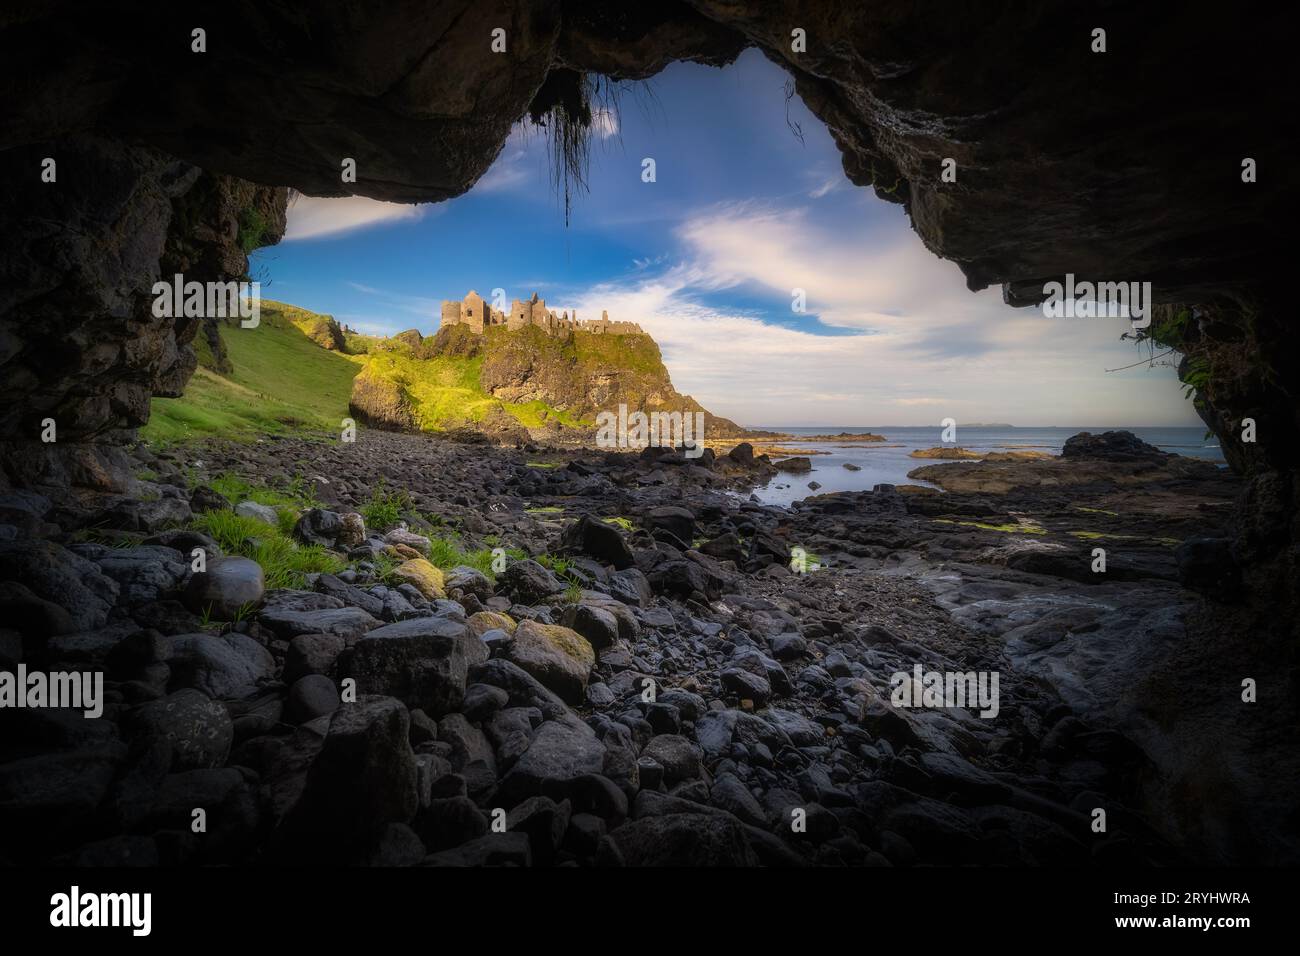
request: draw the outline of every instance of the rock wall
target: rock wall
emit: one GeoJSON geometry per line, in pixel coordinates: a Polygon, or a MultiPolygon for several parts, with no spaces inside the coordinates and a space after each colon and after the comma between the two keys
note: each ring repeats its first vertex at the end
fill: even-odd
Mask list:
{"type": "Polygon", "coordinates": [[[180,396],[197,363],[191,343],[203,319],[154,316],[152,286],[159,278],[181,272],[187,280],[218,281],[243,277],[248,269],[244,245],[277,242],[284,230],[285,192],[202,171],[152,148],[87,134],[50,144],[36,144],[0,151],[0,206],[6,210],[7,227],[0,233],[0,435],[4,480],[22,485],[121,487],[121,475],[114,472],[115,449],[147,421],[151,396],[180,396]],[[57,157],[55,183],[39,181],[42,158],[57,157]],[[54,422],[53,442],[42,441],[46,421],[54,422]]]}

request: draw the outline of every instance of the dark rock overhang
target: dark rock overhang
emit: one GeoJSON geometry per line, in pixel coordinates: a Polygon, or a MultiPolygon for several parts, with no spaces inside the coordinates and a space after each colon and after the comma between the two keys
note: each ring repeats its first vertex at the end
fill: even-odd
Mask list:
{"type": "Polygon", "coordinates": [[[1186,5],[1050,1],[1029,4],[730,2],[698,0],[640,5],[552,0],[513,2],[398,0],[329,4],[259,0],[190,4],[142,2],[123,7],[57,1],[0,14],[0,58],[8,92],[0,103],[0,148],[47,141],[90,130],[144,142],[213,172],[324,196],[354,194],[404,202],[439,201],[465,192],[491,166],[514,122],[526,114],[558,70],[644,79],[676,59],[723,65],[752,45],[788,70],[803,101],[833,132],[849,179],[905,206],[926,247],[961,266],[973,290],[1002,282],[1016,305],[1038,300],[1043,282],[1063,274],[1153,282],[1156,301],[1190,301],[1253,284],[1268,275],[1278,213],[1296,201],[1297,173],[1282,151],[1296,114],[1284,9],[1275,3],[1213,4],[1200,15],[1186,5]],[[1243,157],[1256,159],[1260,182],[1245,185],[1240,174],[1243,157]],[[338,171],[344,157],[357,160],[357,182],[344,184],[338,171]],[[957,183],[939,180],[944,158],[957,161],[957,183]],[[191,52],[191,30],[205,29],[207,52],[191,52]],[[492,30],[505,29],[506,53],[491,52],[492,30]],[[1107,52],[1092,52],[1094,28],[1106,29],[1107,52]],[[806,52],[792,51],[792,31],[805,30],[806,52]]]}

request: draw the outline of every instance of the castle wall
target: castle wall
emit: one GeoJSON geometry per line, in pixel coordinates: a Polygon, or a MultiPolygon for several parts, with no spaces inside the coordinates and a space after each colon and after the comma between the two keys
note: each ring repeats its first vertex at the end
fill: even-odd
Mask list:
{"type": "Polygon", "coordinates": [[[602,311],[600,320],[579,320],[575,311],[572,315],[566,310],[561,316],[546,308],[545,300],[535,294],[527,301],[513,300],[509,313],[494,309],[472,290],[462,302],[444,301],[441,307],[441,325],[464,324],[477,333],[482,333],[487,327],[503,325],[510,331],[517,331],[530,326],[541,328],[548,335],[566,335],[575,331],[584,331],[596,334],[643,334],[639,325],[632,322],[609,320],[607,311],[602,311]]]}

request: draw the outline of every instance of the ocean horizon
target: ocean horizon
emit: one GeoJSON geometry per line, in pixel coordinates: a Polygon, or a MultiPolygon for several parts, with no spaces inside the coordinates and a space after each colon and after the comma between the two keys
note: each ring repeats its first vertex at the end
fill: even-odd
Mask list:
{"type": "Polygon", "coordinates": [[[1128,431],[1165,452],[1223,463],[1219,441],[1202,426],[974,426],[957,424],[955,442],[944,442],[942,426],[756,426],[762,430],[775,431],[793,436],[879,433],[885,442],[842,444],[831,442],[785,442],[786,446],[811,452],[812,472],[795,475],[781,474],[753,492],[765,504],[786,505],[815,494],[868,490],[879,484],[915,484],[931,486],[929,482],[908,478],[908,471],[941,461],[912,458],[910,452],[937,447],[959,447],[976,452],[1035,450],[1059,456],[1066,440],[1082,432],[1128,431]],[[821,487],[812,489],[807,486],[814,481],[821,487]],[[856,471],[845,467],[846,463],[858,467],[856,471]]]}

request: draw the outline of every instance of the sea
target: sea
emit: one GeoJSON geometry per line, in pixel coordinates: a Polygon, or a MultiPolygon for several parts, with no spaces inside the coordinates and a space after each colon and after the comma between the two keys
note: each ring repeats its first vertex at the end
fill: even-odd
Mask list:
{"type": "MultiPolygon", "coordinates": [[[[765,504],[787,505],[812,495],[843,491],[869,490],[878,484],[930,484],[907,477],[907,472],[922,465],[939,464],[943,461],[909,458],[909,452],[943,446],[941,426],[802,427],[755,426],[793,436],[782,446],[826,452],[809,456],[813,471],[796,475],[782,473],[752,492],[765,504]],[[885,442],[850,444],[799,441],[799,435],[835,435],[845,432],[852,434],[874,433],[885,436],[885,442]],[[852,471],[843,467],[845,463],[855,464],[862,470],[852,471]],[[808,483],[816,481],[822,487],[809,490],[808,483]]],[[[1066,440],[1077,433],[1117,430],[1114,426],[1072,427],[956,426],[956,445],[974,452],[1033,450],[1059,455],[1066,440]]],[[[1122,429],[1165,451],[1224,464],[1217,436],[1206,437],[1206,428],[1202,427],[1128,427],[1122,429]]]]}

